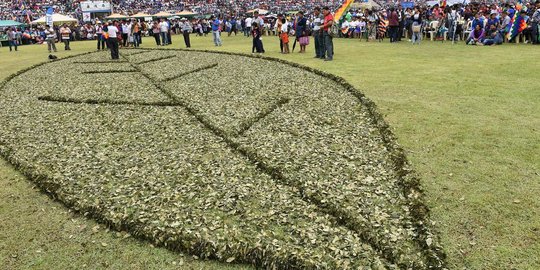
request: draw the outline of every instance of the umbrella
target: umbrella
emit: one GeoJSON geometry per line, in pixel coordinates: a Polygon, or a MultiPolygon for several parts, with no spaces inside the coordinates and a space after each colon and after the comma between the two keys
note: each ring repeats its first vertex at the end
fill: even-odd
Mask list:
{"type": "Polygon", "coordinates": [[[20,26],[24,24],[16,21],[10,20],[0,20],[0,27],[5,27],[16,26],[20,26]]]}
{"type": "Polygon", "coordinates": [[[108,19],[125,19],[129,18],[128,16],[116,13],[114,13],[108,16],[104,18],[108,19]]]}
{"type": "Polygon", "coordinates": [[[134,18],[140,18],[151,17],[152,15],[140,12],[136,14],[135,14],[129,17],[134,18]]]}
{"type": "Polygon", "coordinates": [[[164,12],[161,12],[157,13],[151,16],[156,17],[172,17],[173,15],[172,13],[164,12]]]}
{"type": "MultiPolygon", "coordinates": [[[[56,13],[55,13],[52,15],[53,23],[60,23],[73,22],[77,22],[77,19],[64,15],[56,13]]],[[[31,24],[45,24],[46,22],[46,16],[44,16],[40,18],[31,22],[31,24]]]]}

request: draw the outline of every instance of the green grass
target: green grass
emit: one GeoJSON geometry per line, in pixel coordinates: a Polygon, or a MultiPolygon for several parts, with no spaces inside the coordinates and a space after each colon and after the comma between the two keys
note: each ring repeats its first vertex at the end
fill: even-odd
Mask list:
{"type": "MultiPolygon", "coordinates": [[[[309,45],[307,54],[280,55],[276,37],[264,37],[266,55],[286,59],[342,76],[376,102],[399,139],[421,179],[424,190],[452,269],[536,269],[540,268],[540,191],[540,85],[538,78],[540,68],[536,62],[540,55],[539,47],[523,45],[506,45],[494,47],[472,47],[459,44],[423,42],[421,46],[413,46],[405,42],[398,44],[360,42],[356,40],[336,40],[336,56],[334,62],[325,62],[312,58],[313,44],[309,45]]],[[[12,167],[0,160],[0,264],[10,269],[91,268],[122,268],[137,269],[156,268],[209,269],[240,268],[244,266],[203,262],[160,248],[154,248],[147,243],[100,230],[93,232],[94,222],[72,213],[37,190],[12,167]]],[[[22,46],[18,53],[9,53],[6,48],[0,49],[0,80],[21,69],[45,61],[48,54],[45,46],[22,46]]],[[[192,47],[196,49],[212,49],[251,53],[251,39],[240,37],[224,37],[224,47],[215,48],[210,37],[192,39],[192,47]]],[[[94,50],[94,42],[74,42],[70,52],[59,51],[58,57],[94,50]]],[[[175,35],[173,48],[183,47],[180,37],[175,35]]],[[[143,47],[154,47],[152,39],[145,39],[143,47]]],[[[29,87],[38,82],[28,79],[29,87]]]]}

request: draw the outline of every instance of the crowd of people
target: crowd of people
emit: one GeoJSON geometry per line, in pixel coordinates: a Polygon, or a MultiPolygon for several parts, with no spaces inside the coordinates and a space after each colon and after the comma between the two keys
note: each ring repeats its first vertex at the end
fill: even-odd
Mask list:
{"type": "MultiPolygon", "coordinates": [[[[335,26],[338,30],[329,36],[329,40],[335,37],[384,42],[386,38],[391,42],[399,42],[404,39],[418,45],[422,39],[462,41],[472,45],[497,45],[509,41],[507,35],[511,28],[511,19],[516,15],[521,17],[527,26],[511,41],[521,41],[535,44],[539,44],[540,0],[524,4],[524,8],[519,12],[514,4],[490,5],[476,3],[443,7],[436,5],[430,7],[419,5],[412,8],[403,8],[399,5],[381,9],[376,8],[352,10],[348,11],[335,26]]],[[[171,34],[183,34],[186,46],[191,48],[190,35],[194,34],[202,36],[212,35],[215,46],[222,46],[221,34],[234,35],[242,34],[247,37],[254,37],[253,52],[265,52],[260,36],[269,35],[278,36],[283,53],[288,53],[289,40],[298,45],[301,53],[305,51],[311,37],[318,52],[324,42],[324,38],[318,38],[317,34],[321,23],[320,8],[314,8],[306,12],[302,11],[265,15],[254,13],[217,13],[210,18],[176,19],[161,18],[154,21],[146,21],[138,19],[126,20],[114,22],[120,34],[118,37],[120,46],[139,46],[144,36],[153,36],[157,45],[166,46],[172,43],[171,34]]],[[[9,43],[13,48],[17,45],[50,42],[54,32],[54,40],[63,42],[76,40],[97,39],[103,49],[104,37],[102,28],[112,22],[96,20],[79,25],[75,24],[49,27],[11,28],[6,32],[9,43]]],[[[331,12],[334,7],[328,7],[331,12]]]]}

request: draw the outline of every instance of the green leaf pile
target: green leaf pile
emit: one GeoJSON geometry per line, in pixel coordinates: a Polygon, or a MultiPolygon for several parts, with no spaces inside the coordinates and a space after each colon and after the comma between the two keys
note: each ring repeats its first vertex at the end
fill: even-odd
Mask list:
{"type": "Polygon", "coordinates": [[[123,50],[121,61],[111,62],[105,52],[92,53],[43,64],[16,74],[0,85],[0,153],[42,188],[73,209],[89,215],[117,230],[127,230],[133,235],[204,258],[247,263],[263,268],[296,269],[439,269],[445,268],[445,259],[432,228],[418,183],[401,149],[372,102],[340,78],[281,60],[212,52],[172,50],[123,50]],[[28,78],[41,82],[34,87],[27,87],[28,78]]]}

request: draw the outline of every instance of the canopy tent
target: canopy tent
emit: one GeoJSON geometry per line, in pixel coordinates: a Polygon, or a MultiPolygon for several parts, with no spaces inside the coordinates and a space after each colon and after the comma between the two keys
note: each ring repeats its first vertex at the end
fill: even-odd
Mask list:
{"type": "MultiPolygon", "coordinates": [[[[69,16],[64,15],[56,13],[55,12],[52,16],[53,23],[56,24],[66,23],[73,22],[78,22],[78,20],[69,16]]],[[[31,24],[45,24],[46,22],[46,16],[44,16],[40,18],[31,22],[31,24]]]]}
{"type": "Polygon", "coordinates": [[[193,17],[199,14],[194,12],[184,10],[185,11],[183,11],[173,14],[181,17],[193,17]]]}
{"type": "Polygon", "coordinates": [[[108,19],[126,19],[130,18],[128,16],[116,13],[114,13],[110,15],[104,18],[108,19]]]}
{"type": "Polygon", "coordinates": [[[260,15],[264,15],[268,13],[268,10],[260,9],[251,9],[253,10],[248,10],[247,13],[253,13],[258,12],[260,15]]]}
{"type": "Polygon", "coordinates": [[[0,20],[0,27],[6,27],[17,26],[21,26],[25,24],[12,20],[0,20]]]}
{"type": "Polygon", "coordinates": [[[152,17],[152,15],[140,12],[136,14],[135,14],[129,17],[134,18],[139,18],[152,17]]]}
{"type": "Polygon", "coordinates": [[[174,16],[174,14],[166,12],[162,12],[164,11],[157,13],[151,16],[161,18],[166,17],[170,17],[174,16]]]}

